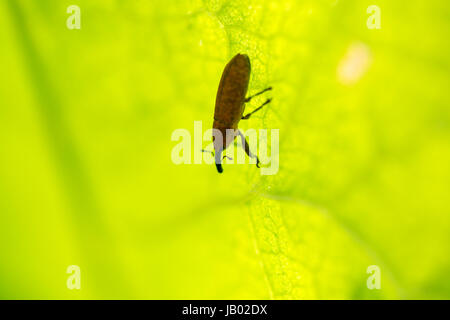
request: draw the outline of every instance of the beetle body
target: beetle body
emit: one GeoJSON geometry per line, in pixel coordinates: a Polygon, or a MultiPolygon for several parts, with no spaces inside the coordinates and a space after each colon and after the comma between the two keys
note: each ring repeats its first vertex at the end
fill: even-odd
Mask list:
{"type": "Polygon", "coordinates": [[[241,120],[245,107],[245,100],[247,92],[251,69],[250,61],[248,56],[244,54],[236,54],[226,66],[224,70],[220,81],[216,99],[213,128],[219,130],[222,134],[223,142],[221,145],[214,140],[214,146],[216,158],[216,163],[219,172],[222,171],[220,164],[222,151],[233,141],[226,141],[226,129],[237,129],[239,121],[241,120]]]}
{"type": "MultiPolygon", "coordinates": [[[[251,70],[250,61],[247,55],[237,54],[226,66],[224,70],[220,81],[216,99],[214,118],[213,128],[221,130],[226,129],[237,129],[238,124],[242,117],[245,107],[245,101],[251,70]]],[[[225,134],[225,130],[221,133],[225,134]]]]}
{"type": "Polygon", "coordinates": [[[253,157],[257,159],[257,165],[259,168],[259,161],[257,157],[251,153],[248,144],[243,135],[238,129],[238,124],[241,119],[247,119],[255,112],[271,101],[270,98],[261,106],[245,116],[243,116],[245,108],[245,103],[250,101],[251,98],[271,89],[270,87],[246,99],[251,70],[250,58],[245,54],[236,54],[225,67],[220,81],[216,99],[214,116],[213,129],[219,130],[222,135],[222,141],[217,140],[213,137],[214,141],[215,161],[218,172],[222,173],[223,171],[221,163],[222,159],[222,153],[234,140],[237,135],[241,136],[244,149],[249,157],[253,157]],[[227,139],[227,129],[232,129],[234,133],[233,139],[227,139]]]}

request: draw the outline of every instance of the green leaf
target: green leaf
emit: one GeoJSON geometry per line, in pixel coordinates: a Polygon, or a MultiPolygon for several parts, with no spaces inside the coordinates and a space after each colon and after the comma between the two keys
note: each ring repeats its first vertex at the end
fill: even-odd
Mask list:
{"type": "Polygon", "coordinates": [[[67,2],[11,0],[0,3],[1,68],[3,77],[0,89],[0,261],[0,298],[302,299],[449,298],[450,202],[449,58],[449,7],[445,0],[403,4],[380,0],[381,30],[371,30],[366,27],[368,1],[245,1],[83,1],[67,2]],[[242,129],[253,128],[280,129],[280,166],[278,174],[263,177],[254,165],[225,165],[221,176],[212,165],[174,165],[171,160],[171,133],[180,127],[193,131],[194,120],[203,120],[203,131],[212,125],[216,89],[225,64],[238,52],[249,54],[252,66],[249,94],[273,85],[273,91],[253,99],[248,107],[251,111],[271,96],[274,101],[241,125],[242,129]],[[75,3],[81,7],[81,30],[66,29],[66,7],[75,3]],[[80,265],[82,290],[67,290],[68,265],[80,265]],[[366,269],[373,264],[381,269],[381,290],[368,290],[366,269]]]}

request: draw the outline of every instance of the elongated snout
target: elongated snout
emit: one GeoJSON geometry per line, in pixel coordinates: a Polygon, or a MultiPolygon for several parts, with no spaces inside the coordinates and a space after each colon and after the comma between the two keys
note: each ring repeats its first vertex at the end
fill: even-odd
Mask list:
{"type": "Polygon", "coordinates": [[[215,161],[216,167],[218,172],[221,173],[223,172],[222,163],[222,150],[216,150],[215,153],[215,161]]]}
{"type": "Polygon", "coordinates": [[[216,164],[217,171],[220,173],[224,172],[223,171],[222,165],[220,164],[216,164]]]}

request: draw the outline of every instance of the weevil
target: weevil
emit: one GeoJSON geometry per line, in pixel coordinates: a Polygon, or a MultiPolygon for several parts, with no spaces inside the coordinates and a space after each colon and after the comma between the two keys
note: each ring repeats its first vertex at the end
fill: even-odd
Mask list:
{"type": "Polygon", "coordinates": [[[222,162],[222,153],[235,139],[238,135],[241,137],[242,145],[247,155],[252,158],[256,158],[256,166],[260,168],[260,162],[257,156],[251,153],[249,145],[243,134],[238,128],[239,121],[249,119],[251,115],[258,111],[264,106],[271,102],[270,98],[265,101],[262,105],[244,116],[245,104],[251,101],[251,99],[267,91],[272,90],[271,86],[253,95],[246,98],[251,70],[250,58],[245,54],[236,54],[228,63],[224,68],[217,93],[215,107],[213,127],[221,132],[223,141],[221,143],[213,137],[214,152],[216,168],[219,173],[223,173],[222,162]],[[231,139],[227,139],[226,133],[227,129],[234,129],[234,135],[231,139]]]}

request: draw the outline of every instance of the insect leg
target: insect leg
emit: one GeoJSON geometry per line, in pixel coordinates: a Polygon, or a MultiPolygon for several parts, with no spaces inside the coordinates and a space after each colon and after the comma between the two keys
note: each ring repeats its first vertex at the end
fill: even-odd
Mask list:
{"type": "Polygon", "coordinates": [[[245,102],[249,102],[252,98],[257,96],[267,91],[272,90],[272,87],[269,87],[249,97],[244,100],[245,102]]]}
{"type": "Polygon", "coordinates": [[[242,119],[244,120],[249,119],[252,114],[260,110],[262,107],[271,102],[272,99],[270,98],[268,99],[260,106],[251,112],[241,118],[242,119]]]}
{"type": "Polygon", "coordinates": [[[214,157],[214,151],[213,151],[202,149],[201,151],[205,153],[211,153],[214,157]]]}
{"type": "Polygon", "coordinates": [[[260,162],[257,156],[251,153],[248,142],[246,141],[245,137],[240,130],[237,130],[237,131],[241,138],[242,144],[243,147],[247,155],[251,158],[256,158],[257,162],[256,165],[259,169],[260,167],[260,162]]]}

